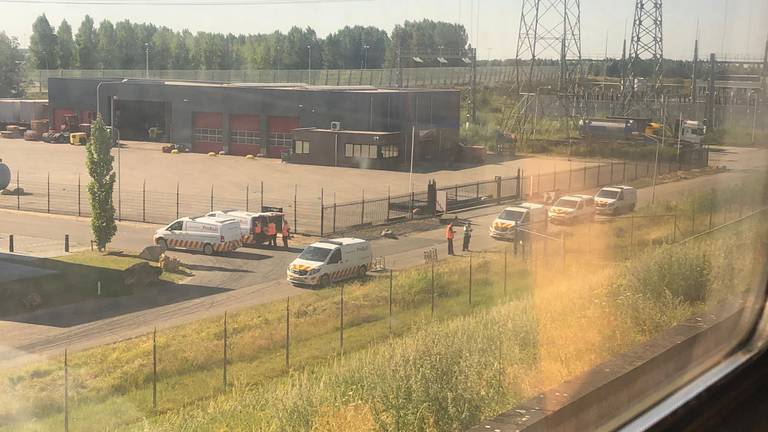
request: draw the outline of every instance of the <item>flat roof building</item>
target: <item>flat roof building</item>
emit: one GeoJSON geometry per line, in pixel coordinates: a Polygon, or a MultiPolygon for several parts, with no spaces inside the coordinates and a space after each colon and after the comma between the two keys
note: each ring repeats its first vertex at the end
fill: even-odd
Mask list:
{"type": "Polygon", "coordinates": [[[144,140],[155,139],[185,147],[194,152],[223,152],[234,155],[261,155],[278,158],[287,153],[291,154],[290,160],[300,163],[392,169],[409,162],[412,136],[415,161],[448,160],[454,157],[459,138],[460,116],[460,92],[453,90],[411,89],[384,89],[366,86],[310,86],[302,84],[263,84],[144,80],[107,80],[51,78],[49,82],[49,104],[51,127],[57,129],[66,124],[65,117],[75,115],[80,123],[90,122],[96,116],[98,91],[98,108],[108,125],[113,108],[120,140],[144,140]]]}

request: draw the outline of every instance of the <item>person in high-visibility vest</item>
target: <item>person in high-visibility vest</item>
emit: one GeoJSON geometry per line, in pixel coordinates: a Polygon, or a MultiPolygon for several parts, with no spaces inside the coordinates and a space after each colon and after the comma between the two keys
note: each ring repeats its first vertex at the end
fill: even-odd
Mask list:
{"type": "Polygon", "coordinates": [[[464,227],[463,236],[463,242],[462,251],[469,251],[471,237],[472,233],[472,229],[471,224],[470,222],[467,222],[464,227]]]}
{"type": "Polygon", "coordinates": [[[277,231],[276,226],[274,222],[270,222],[267,227],[267,235],[269,239],[269,246],[277,247],[277,242],[276,240],[277,236],[277,231]]]}
{"type": "Polygon", "coordinates": [[[454,255],[453,243],[454,235],[454,227],[453,223],[451,223],[447,226],[445,235],[448,245],[448,255],[454,255]]]}
{"type": "Polygon", "coordinates": [[[289,249],[288,241],[290,237],[290,228],[287,222],[285,220],[282,225],[282,235],[283,245],[285,249],[289,249]]]}

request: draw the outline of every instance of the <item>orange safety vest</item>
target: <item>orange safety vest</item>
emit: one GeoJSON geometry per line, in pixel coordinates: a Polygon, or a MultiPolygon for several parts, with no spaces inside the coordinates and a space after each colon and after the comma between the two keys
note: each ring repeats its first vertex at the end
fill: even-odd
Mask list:
{"type": "Polygon", "coordinates": [[[454,233],[453,226],[451,225],[449,225],[446,230],[446,239],[448,240],[452,240],[454,237],[454,233]]]}
{"type": "Polygon", "coordinates": [[[269,223],[267,229],[267,234],[271,236],[275,235],[277,234],[276,227],[274,223],[269,223]]]}

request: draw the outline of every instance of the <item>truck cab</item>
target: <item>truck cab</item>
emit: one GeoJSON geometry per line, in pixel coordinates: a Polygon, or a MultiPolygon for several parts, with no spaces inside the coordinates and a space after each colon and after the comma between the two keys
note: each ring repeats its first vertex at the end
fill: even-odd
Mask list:
{"type": "Polygon", "coordinates": [[[686,143],[698,145],[702,144],[703,139],[707,132],[707,127],[703,123],[703,122],[686,120],[682,122],[680,132],[680,140],[686,143]]]}
{"type": "Polygon", "coordinates": [[[489,231],[492,238],[500,240],[516,240],[519,234],[518,229],[526,227],[530,229],[542,223],[546,223],[547,219],[546,208],[542,205],[530,203],[522,203],[515,206],[505,208],[492,223],[489,231]]]}

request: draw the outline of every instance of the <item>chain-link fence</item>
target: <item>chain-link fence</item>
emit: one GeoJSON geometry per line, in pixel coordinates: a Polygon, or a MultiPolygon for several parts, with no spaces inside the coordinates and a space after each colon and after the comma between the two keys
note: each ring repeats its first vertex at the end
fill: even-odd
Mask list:
{"type": "MultiPolygon", "coordinates": [[[[398,85],[398,69],[358,69],[336,70],[329,69],[307,70],[150,70],[147,74],[146,70],[33,70],[28,72],[26,79],[28,91],[39,92],[47,92],[48,78],[79,78],[102,79],[124,78],[135,79],[189,80],[223,82],[294,83],[308,83],[316,85],[368,85],[380,87],[394,87],[398,85]]],[[[450,87],[467,85],[471,78],[471,67],[442,67],[438,68],[402,68],[402,84],[406,87],[450,87]]],[[[510,81],[514,76],[514,66],[477,66],[477,83],[488,84],[510,81]]],[[[536,66],[534,70],[534,80],[541,81],[556,79],[558,72],[557,66],[536,66]]]]}

